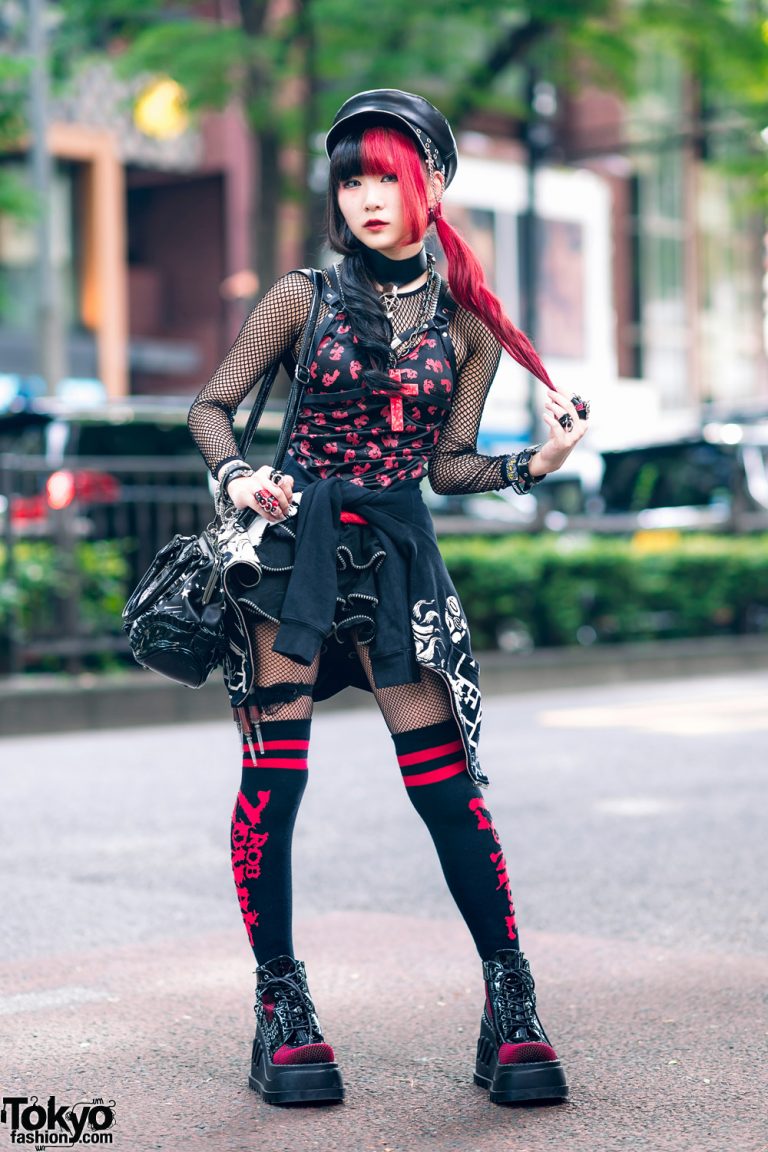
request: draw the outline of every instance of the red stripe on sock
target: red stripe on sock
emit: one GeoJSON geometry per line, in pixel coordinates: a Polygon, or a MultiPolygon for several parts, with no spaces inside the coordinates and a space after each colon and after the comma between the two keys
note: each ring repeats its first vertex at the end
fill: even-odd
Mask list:
{"type": "MultiPolygon", "coordinates": [[[[309,741],[305,740],[292,740],[270,741],[268,740],[263,742],[264,749],[276,750],[308,750],[309,746],[309,741]]],[[[254,746],[258,743],[254,737],[254,746]]],[[[247,744],[244,740],[244,747],[247,748],[247,744]]]]}
{"type": "Polygon", "coordinates": [[[294,759],[286,758],[260,758],[256,762],[249,758],[243,760],[243,767],[254,767],[263,768],[276,767],[283,768],[307,770],[308,760],[299,758],[294,759]]]}
{"type": "Polygon", "coordinates": [[[436,759],[441,756],[462,750],[462,743],[459,739],[450,743],[419,751],[398,756],[398,762],[401,767],[404,767],[420,763],[429,760],[436,759]]]}
{"type": "Polygon", "coordinates": [[[465,770],[466,766],[464,760],[420,774],[412,775],[403,777],[404,784],[409,787],[433,783],[443,780],[456,775],[465,770]]]}

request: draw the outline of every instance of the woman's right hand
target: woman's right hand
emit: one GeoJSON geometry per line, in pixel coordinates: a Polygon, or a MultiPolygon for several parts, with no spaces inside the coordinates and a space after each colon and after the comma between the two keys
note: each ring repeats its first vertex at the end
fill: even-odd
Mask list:
{"type": "Polygon", "coordinates": [[[268,466],[263,466],[250,475],[234,478],[227,486],[227,492],[236,509],[251,508],[268,521],[274,523],[286,519],[293,495],[293,478],[289,475],[283,475],[277,484],[270,479],[273,469],[268,466]],[[259,494],[267,503],[267,507],[256,498],[259,494]]]}

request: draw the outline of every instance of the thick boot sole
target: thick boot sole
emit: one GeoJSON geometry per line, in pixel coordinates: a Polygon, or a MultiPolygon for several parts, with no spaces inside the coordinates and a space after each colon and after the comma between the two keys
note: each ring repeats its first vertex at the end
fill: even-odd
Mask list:
{"type": "Polygon", "coordinates": [[[263,1044],[257,1043],[249,1079],[249,1086],[260,1094],[265,1103],[276,1105],[302,1103],[340,1103],[344,1097],[343,1083],[338,1066],[335,1062],[289,1065],[275,1065],[269,1060],[263,1044]]]}
{"type": "Polygon", "coordinates": [[[567,1098],[568,1090],[564,1070],[559,1060],[522,1064],[498,1065],[495,1041],[487,1023],[483,1017],[478,1045],[474,1079],[475,1084],[489,1090],[491,1102],[499,1104],[543,1100],[559,1101],[567,1098]]]}

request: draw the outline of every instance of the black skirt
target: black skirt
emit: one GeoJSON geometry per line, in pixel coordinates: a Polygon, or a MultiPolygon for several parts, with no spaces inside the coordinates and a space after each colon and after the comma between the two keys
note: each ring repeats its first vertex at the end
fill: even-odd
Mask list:
{"type": "MultiPolygon", "coordinates": [[[[386,557],[386,552],[375,532],[368,524],[341,522],[336,552],[337,592],[335,617],[320,652],[320,667],[313,694],[315,700],[326,699],[349,685],[370,690],[369,682],[360,665],[352,638],[353,629],[358,643],[368,645],[373,641],[376,631],[376,615],[381,601],[376,576],[386,557]]],[[[294,565],[296,517],[267,527],[257,550],[262,571],[258,582],[231,580],[230,587],[252,631],[262,619],[279,625],[285,595],[294,565]]]]}

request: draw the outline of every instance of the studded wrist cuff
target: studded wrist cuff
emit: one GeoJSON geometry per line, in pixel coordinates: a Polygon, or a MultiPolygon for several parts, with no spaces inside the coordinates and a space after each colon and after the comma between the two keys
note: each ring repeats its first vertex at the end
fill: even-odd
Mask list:
{"type": "Polygon", "coordinates": [[[517,454],[506,456],[504,466],[504,471],[507,487],[511,487],[516,493],[521,495],[529,492],[532,487],[543,480],[545,476],[538,476],[532,475],[529,469],[529,463],[532,458],[540,449],[542,445],[535,445],[527,447],[517,454]]]}
{"type": "Polygon", "coordinates": [[[222,483],[227,490],[230,483],[235,479],[253,475],[253,469],[248,465],[241,465],[243,466],[229,470],[226,474],[222,483]]]}
{"type": "Polygon", "coordinates": [[[244,469],[252,470],[245,460],[241,458],[233,458],[221,465],[216,476],[217,482],[221,485],[225,485],[229,478],[237,471],[244,469]]]}

